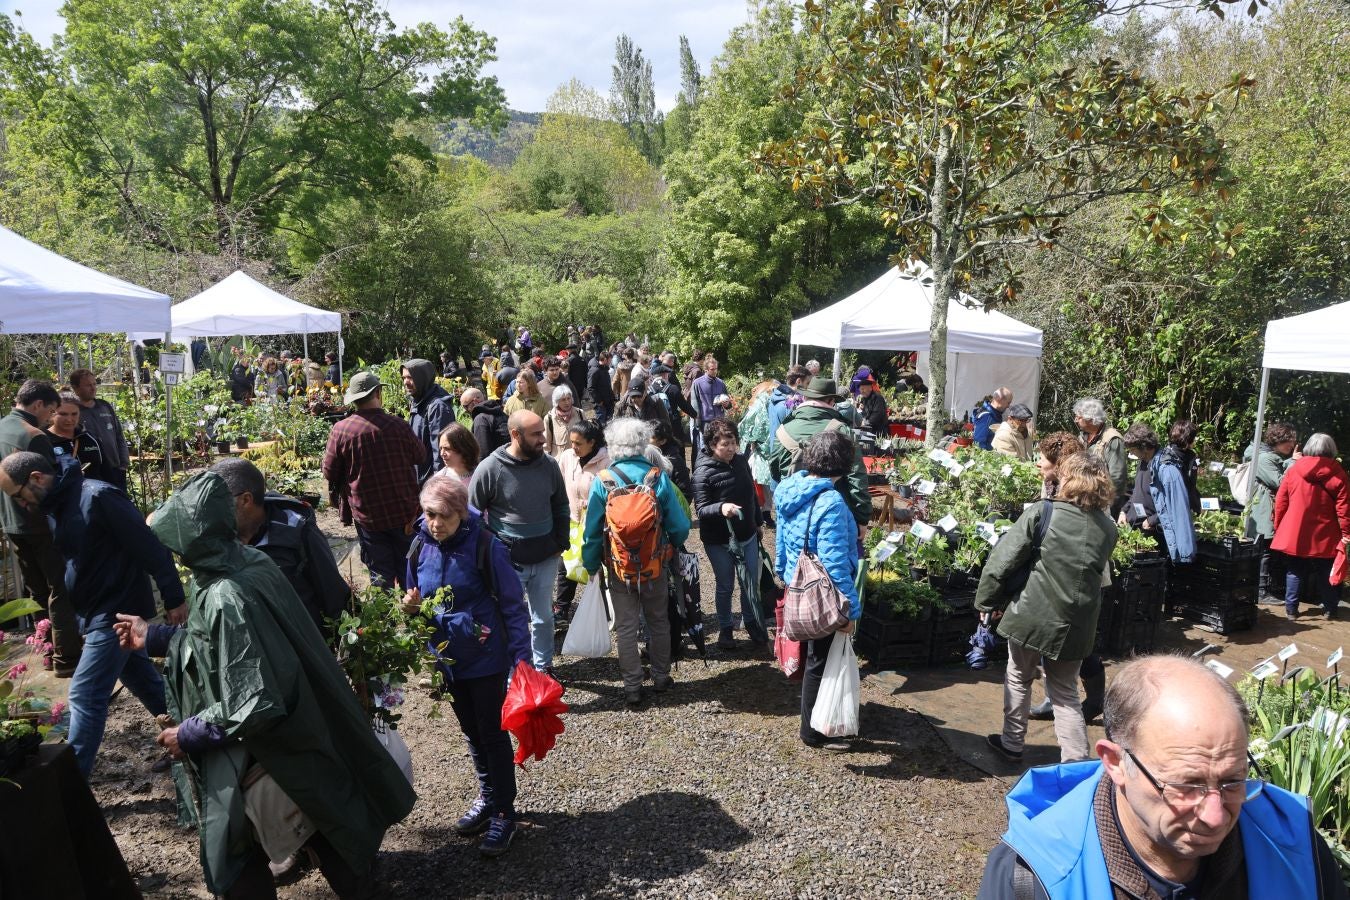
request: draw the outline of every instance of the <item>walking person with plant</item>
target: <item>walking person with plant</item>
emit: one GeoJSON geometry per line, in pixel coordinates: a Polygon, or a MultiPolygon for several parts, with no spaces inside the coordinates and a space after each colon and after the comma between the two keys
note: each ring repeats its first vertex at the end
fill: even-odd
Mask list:
{"type": "Polygon", "coordinates": [[[1315,433],[1308,438],[1301,456],[1287,472],[1276,495],[1273,519],[1275,531],[1271,549],[1283,553],[1287,560],[1285,607],[1288,619],[1298,618],[1300,601],[1320,605],[1327,620],[1337,618],[1341,585],[1331,585],[1330,576],[1333,562],[1338,553],[1345,553],[1350,542],[1350,485],[1345,470],[1337,460],[1338,450],[1335,441],[1326,433],[1315,433]]]}
{"type": "Polygon", "coordinates": [[[499,856],[508,850],[516,831],[516,786],[511,738],[500,724],[510,671],[531,655],[530,628],[522,585],[513,568],[508,548],[487,529],[480,514],[468,506],[468,490],[459,479],[440,477],[430,479],[420,492],[421,515],[416,524],[403,607],[408,614],[423,613],[436,628],[429,644],[441,661],[437,664],[451,697],[451,705],[465,738],[479,784],[479,795],[453,827],[461,836],[487,832],[479,848],[483,856],[499,856]],[[450,598],[437,603],[438,592],[448,587],[450,598]]]}
{"type": "MultiPolygon", "coordinates": [[[[785,584],[791,585],[804,552],[817,558],[838,595],[847,605],[847,622],[838,630],[844,634],[852,634],[861,615],[861,603],[856,586],[858,561],[856,521],[840,489],[854,466],[855,448],[851,440],[837,431],[820,431],[802,446],[799,459],[800,469],[781,480],[775,495],[776,530],[775,545],[775,571],[785,584]]],[[[799,731],[802,742],[809,747],[841,752],[851,748],[846,741],[825,736],[811,726],[812,711],[815,707],[834,634],[806,642],[799,731]]]]}
{"type": "Polygon", "coordinates": [[[1092,653],[1101,601],[1102,575],[1118,536],[1116,526],[1107,512],[1117,492],[1104,463],[1090,454],[1075,454],[1059,462],[1057,498],[1030,507],[994,547],[982,573],[974,604],[987,620],[998,620],[998,633],[1008,640],[1009,658],[1005,675],[1003,732],[987,736],[988,744],[1009,760],[1021,761],[1031,698],[1030,689],[1040,667],[1044,667],[1047,693],[1053,705],[1056,734],[1064,763],[1088,757],[1087,731],[1077,687],[1081,661],[1092,653]]]}
{"type": "MultiPolygon", "coordinates": [[[[570,446],[558,456],[558,462],[565,484],[574,536],[582,532],[585,512],[594,480],[611,462],[605,442],[604,429],[593,420],[583,420],[571,425],[566,432],[570,446]]],[[[555,619],[569,620],[578,583],[567,576],[566,560],[560,560],[555,587],[554,608],[555,619]]],[[[572,545],[573,552],[580,552],[575,536],[572,545]]]]}

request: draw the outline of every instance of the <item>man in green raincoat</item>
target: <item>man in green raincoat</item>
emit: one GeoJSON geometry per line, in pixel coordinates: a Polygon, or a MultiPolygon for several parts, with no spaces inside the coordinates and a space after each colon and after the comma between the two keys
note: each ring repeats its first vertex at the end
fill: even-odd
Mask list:
{"type": "Polygon", "coordinates": [[[156,536],[192,570],[186,627],[148,626],[127,616],[117,627],[124,646],[146,645],[153,656],[167,653],[166,679],[169,709],[177,724],[159,737],[181,763],[175,766],[181,824],[199,824],[201,857],[207,888],[226,897],[276,896],[267,859],[245,815],[242,782],[251,765],[257,762],[316,827],[308,843],[335,892],[342,898],[365,896],[373,890],[371,870],[386,829],[406,816],[417,799],[407,779],[373,734],[370,723],[314,623],[278,567],[263,553],[236,541],[233,497],[218,474],[204,473],[189,480],[155,512],[150,524],[156,536]]]}

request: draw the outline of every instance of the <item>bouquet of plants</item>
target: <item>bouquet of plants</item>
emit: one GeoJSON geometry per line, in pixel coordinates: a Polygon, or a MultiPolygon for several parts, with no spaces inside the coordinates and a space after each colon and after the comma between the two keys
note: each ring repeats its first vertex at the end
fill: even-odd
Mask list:
{"type": "Polygon", "coordinates": [[[1132,565],[1136,557],[1144,553],[1158,550],[1157,540],[1145,532],[1126,525],[1118,525],[1118,539],[1111,556],[1114,571],[1118,573],[1132,565]]]}
{"type": "MultiPolygon", "coordinates": [[[[436,688],[440,686],[441,676],[436,664],[440,659],[444,644],[434,650],[429,648],[434,629],[426,615],[405,613],[402,603],[403,592],[371,586],[358,593],[352,608],[343,611],[335,623],[338,659],[369,716],[394,729],[402,715],[397,711],[405,701],[405,688],[410,678],[429,673],[436,688]]],[[[444,588],[424,601],[420,610],[426,614],[453,598],[449,588],[444,588]]]]}

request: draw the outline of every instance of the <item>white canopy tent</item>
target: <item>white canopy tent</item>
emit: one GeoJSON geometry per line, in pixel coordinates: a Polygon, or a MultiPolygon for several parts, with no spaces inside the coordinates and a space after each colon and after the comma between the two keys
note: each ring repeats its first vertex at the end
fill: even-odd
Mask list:
{"type": "MultiPolygon", "coordinates": [[[[308,358],[308,334],[338,332],[338,358],[342,356],[341,313],[309,306],[287,297],[254,280],[242,271],[236,271],[210,288],[172,307],[171,332],[179,338],[287,334],[304,334],[304,355],[308,358]]],[[[135,334],[133,338],[159,337],[159,334],[135,334]]]]}
{"type": "Polygon", "coordinates": [[[8,334],[85,334],[122,332],[130,330],[163,331],[169,327],[171,301],[167,295],[143,288],[71,261],[0,226],[0,332],[8,334]]]}
{"type": "Polygon", "coordinates": [[[1350,333],[1350,301],[1308,313],[1272,321],[1267,324],[1255,431],[1254,444],[1259,447],[1262,435],[1271,369],[1279,369],[1350,374],[1350,349],[1345,339],[1350,333]]]}
{"type": "MultiPolygon", "coordinates": [[[[920,351],[919,374],[927,380],[933,293],[930,270],[922,266],[905,273],[894,267],[854,294],[822,310],[794,321],[791,330],[792,355],[795,362],[800,344],[835,349],[834,368],[836,380],[842,381],[840,366],[842,349],[867,350],[920,351]]],[[[1039,398],[1042,331],[996,311],[987,311],[977,301],[965,294],[948,304],[947,384],[945,402],[948,410],[969,409],[998,386],[1009,386],[1017,398],[1039,398]]]]}

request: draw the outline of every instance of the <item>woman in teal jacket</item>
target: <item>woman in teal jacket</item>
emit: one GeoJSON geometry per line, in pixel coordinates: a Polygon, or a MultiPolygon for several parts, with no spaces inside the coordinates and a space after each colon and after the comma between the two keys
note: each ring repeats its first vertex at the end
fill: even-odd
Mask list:
{"type": "MultiPolygon", "coordinates": [[[[848,622],[840,631],[851,634],[862,611],[855,583],[857,572],[857,524],[836,484],[853,470],[854,447],[851,441],[836,431],[822,431],[804,445],[800,459],[803,469],[780,482],[775,497],[777,519],[775,571],[786,584],[792,582],[802,548],[816,555],[837,589],[848,601],[848,622]]],[[[833,635],[807,642],[802,694],[800,736],[806,745],[836,751],[848,750],[848,743],[828,738],[810,727],[811,713],[817,697],[833,635]]]]}

